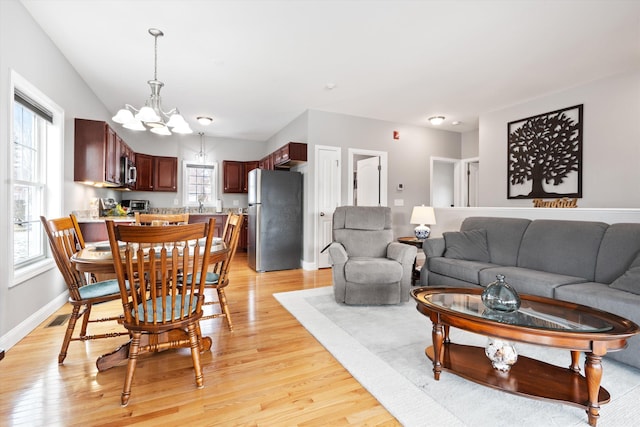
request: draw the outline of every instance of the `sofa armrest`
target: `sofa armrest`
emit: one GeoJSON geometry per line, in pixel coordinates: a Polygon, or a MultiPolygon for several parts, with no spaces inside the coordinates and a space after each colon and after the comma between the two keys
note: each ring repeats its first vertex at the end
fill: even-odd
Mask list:
{"type": "Polygon", "coordinates": [[[445,245],[445,241],[443,237],[437,238],[431,238],[424,240],[423,245],[423,251],[427,257],[437,257],[444,256],[445,251],[446,247],[445,245]]]}
{"type": "Polygon", "coordinates": [[[348,256],[344,247],[341,243],[334,242],[329,245],[328,250],[331,263],[334,265],[338,265],[346,263],[348,256]]]}
{"type": "Polygon", "coordinates": [[[401,243],[397,242],[391,242],[387,247],[387,258],[395,260],[402,264],[409,264],[413,265],[417,252],[417,248],[414,246],[401,243]]]}

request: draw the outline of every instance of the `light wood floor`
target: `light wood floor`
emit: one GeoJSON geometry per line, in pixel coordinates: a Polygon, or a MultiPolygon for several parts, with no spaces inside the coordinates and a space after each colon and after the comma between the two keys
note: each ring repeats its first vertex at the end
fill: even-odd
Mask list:
{"type": "MultiPolygon", "coordinates": [[[[64,365],[57,365],[57,357],[66,325],[46,327],[57,315],[70,312],[69,306],[65,306],[7,352],[0,364],[0,425],[93,426],[150,425],[210,426],[373,425],[398,426],[397,421],[272,297],[273,293],[331,285],[330,270],[309,271],[297,270],[257,274],[246,266],[246,254],[238,253],[232,269],[230,285],[227,292],[235,331],[229,332],[222,319],[203,321],[202,332],[213,339],[212,350],[202,355],[205,389],[195,389],[191,359],[187,348],[144,356],[138,363],[129,404],[125,409],[119,405],[126,367],[120,366],[99,374],[95,365],[97,357],[126,342],[126,337],[71,343],[64,365]]],[[[100,305],[100,313],[121,311],[120,302],[100,305]]]]}

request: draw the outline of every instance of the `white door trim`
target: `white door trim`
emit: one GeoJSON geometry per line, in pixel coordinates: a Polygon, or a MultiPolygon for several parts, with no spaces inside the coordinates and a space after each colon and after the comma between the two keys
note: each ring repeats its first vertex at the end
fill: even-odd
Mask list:
{"type": "Polygon", "coordinates": [[[388,153],[383,151],[378,151],[361,149],[349,148],[348,151],[348,172],[347,179],[348,183],[347,198],[347,205],[354,205],[353,195],[354,187],[353,183],[354,163],[353,161],[354,155],[360,155],[379,156],[381,165],[380,184],[380,194],[381,206],[387,206],[388,204],[387,190],[388,170],[388,153]]]}
{"type": "MultiPolygon", "coordinates": [[[[320,183],[318,178],[319,162],[319,151],[321,150],[333,151],[337,153],[338,161],[340,166],[337,173],[337,185],[342,192],[341,180],[342,167],[341,147],[336,146],[314,145],[315,164],[314,167],[315,182],[314,189],[315,194],[313,211],[314,223],[314,250],[313,269],[316,270],[319,268],[319,258],[320,252],[323,248],[320,245],[320,214],[319,210],[320,183]]],[[[341,194],[338,195],[338,200],[342,200],[341,194]]]]}

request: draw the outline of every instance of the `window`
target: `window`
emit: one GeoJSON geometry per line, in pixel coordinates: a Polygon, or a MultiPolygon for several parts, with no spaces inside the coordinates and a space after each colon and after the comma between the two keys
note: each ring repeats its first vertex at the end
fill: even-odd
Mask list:
{"type": "Polygon", "coordinates": [[[41,271],[45,264],[50,264],[47,239],[39,219],[40,215],[59,215],[61,203],[62,159],[62,112],[55,104],[13,72],[13,89],[14,99],[12,108],[11,175],[10,202],[12,217],[10,221],[13,253],[14,284],[33,276],[41,271]]]}
{"type": "Polygon", "coordinates": [[[183,197],[183,201],[186,206],[215,205],[218,197],[217,192],[217,164],[201,164],[184,162],[183,197]]]}

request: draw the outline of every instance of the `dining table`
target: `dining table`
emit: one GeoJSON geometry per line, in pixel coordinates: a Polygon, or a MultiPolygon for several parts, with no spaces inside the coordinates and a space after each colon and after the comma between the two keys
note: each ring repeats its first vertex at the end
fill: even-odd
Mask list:
{"type": "MultiPolygon", "coordinates": [[[[88,273],[100,278],[115,277],[115,271],[112,251],[108,241],[90,243],[71,257],[71,261],[77,270],[84,273],[88,273]]],[[[96,365],[99,372],[105,371],[119,364],[128,359],[129,349],[131,340],[111,352],[98,357],[96,365]]],[[[140,345],[153,344],[186,338],[186,331],[176,329],[163,334],[151,335],[144,334],[140,345]]],[[[214,238],[211,248],[209,263],[210,267],[222,261],[227,257],[229,249],[224,241],[220,238],[214,238]]],[[[202,337],[200,352],[210,350],[212,343],[211,337],[202,337]]]]}

